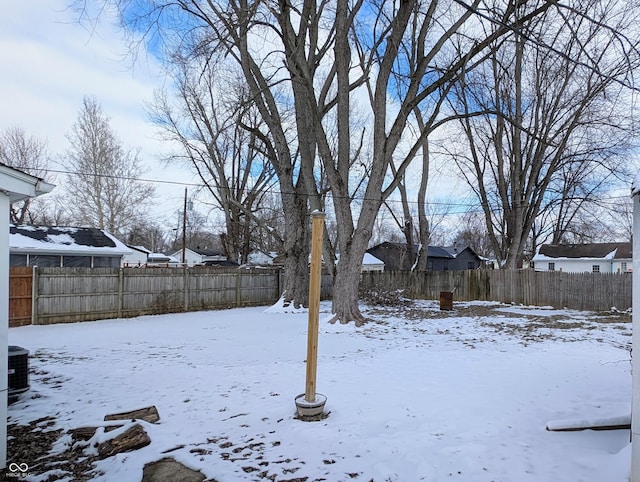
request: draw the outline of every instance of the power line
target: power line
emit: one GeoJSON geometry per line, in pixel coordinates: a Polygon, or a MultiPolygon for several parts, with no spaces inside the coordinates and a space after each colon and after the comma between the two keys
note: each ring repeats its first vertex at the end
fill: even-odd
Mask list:
{"type": "MultiPolygon", "coordinates": [[[[127,176],[121,176],[113,174],[84,173],[77,171],[58,170],[52,169],[44,169],[41,171],[61,174],[83,176],[92,176],[102,178],[118,179],[137,182],[142,182],[172,185],[184,187],[208,188],[211,186],[204,182],[200,183],[170,180],[165,180],[142,178],[127,176]]],[[[471,208],[476,208],[479,212],[482,208],[482,203],[472,201],[464,202],[440,201],[429,201],[425,203],[428,206],[455,208],[469,208],[465,212],[446,213],[449,214],[462,214],[475,211],[471,208]]],[[[628,198],[628,196],[622,195],[598,198],[598,201],[604,203],[618,203],[628,198]]],[[[361,196],[335,196],[331,195],[331,199],[347,198],[356,201],[363,202],[371,199],[361,196]]],[[[294,192],[285,192],[278,189],[270,188],[266,188],[264,192],[277,195],[292,195],[297,194],[294,192]]],[[[389,198],[385,202],[397,204],[404,202],[400,199],[395,199],[389,198]]],[[[407,200],[408,205],[418,205],[418,201],[413,201],[407,200]]],[[[216,186],[215,189],[225,189],[220,186],[216,186]]]]}

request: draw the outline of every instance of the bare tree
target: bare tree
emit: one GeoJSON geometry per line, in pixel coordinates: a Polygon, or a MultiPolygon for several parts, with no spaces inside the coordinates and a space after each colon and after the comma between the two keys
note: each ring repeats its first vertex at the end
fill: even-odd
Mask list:
{"type": "Polygon", "coordinates": [[[152,118],[155,124],[161,127],[164,138],[181,146],[181,150],[167,158],[167,162],[184,162],[196,172],[225,218],[224,248],[229,260],[246,263],[255,243],[253,234],[258,233],[257,226],[263,223],[260,217],[261,203],[267,190],[273,186],[275,174],[262,141],[256,134],[261,128],[261,121],[250,100],[243,79],[230,72],[223,78],[220,72],[224,65],[217,64],[202,56],[189,59],[182,58],[176,54],[169,68],[174,80],[174,96],[166,92],[157,94],[151,108],[152,118]]]}
{"type": "Polygon", "coordinates": [[[530,235],[540,236],[541,226],[533,230],[542,213],[553,214],[551,229],[559,240],[579,209],[592,200],[604,180],[613,173],[620,173],[622,154],[628,149],[632,126],[626,113],[625,79],[637,67],[640,58],[634,44],[629,44],[622,33],[636,24],[637,10],[623,10],[622,2],[610,2],[605,9],[599,0],[572,2],[550,10],[536,22],[519,26],[514,34],[498,43],[489,61],[480,68],[468,73],[456,89],[457,101],[453,108],[460,114],[460,124],[467,143],[457,152],[452,153],[470,187],[474,190],[484,211],[488,233],[498,260],[505,269],[521,267],[526,250],[533,251],[530,235]]]}
{"type": "Polygon", "coordinates": [[[482,257],[489,258],[493,256],[491,243],[487,234],[484,222],[484,218],[480,212],[470,211],[461,216],[460,224],[461,228],[457,232],[452,242],[453,246],[464,247],[471,247],[475,253],[482,257]]]}
{"type": "Polygon", "coordinates": [[[144,172],[138,152],[124,149],[120,141],[109,125],[109,119],[103,112],[95,98],[85,97],[77,120],[67,137],[70,144],[64,163],[65,168],[69,171],[67,185],[69,201],[67,208],[75,222],[89,225],[106,230],[116,235],[122,235],[144,215],[151,202],[155,191],[154,187],[139,180],[140,175],[144,172]]]}
{"type": "Polygon", "coordinates": [[[141,246],[153,252],[166,252],[170,247],[168,238],[166,232],[158,225],[148,220],[141,220],[130,227],[124,240],[127,245],[141,246]]]}
{"type": "Polygon", "coordinates": [[[324,209],[320,173],[326,178],[338,233],[336,246],[341,255],[335,271],[333,309],[336,320],[361,322],[365,320],[358,307],[358,279],[362,262],[380,206],[396,189],[411,162],[439,121],[439,113],[447,91],[463,70],[486,55],[486,49],[508,32],[547,9],[553,2],[509,0],[497,5],[476,0],[471,3],[405,1],[397,3],[336,0],[332,2],[239,0],[221,2],[189,0],[161,1],[133,2],[124,0],[117,2],[131,23],[131,17],[168,28],[177,22],[162,22],[163,15],[182,16],[189,30],[181,30],[180,44],[192,52],[207,52],[211,56],[222,56],[239,67],[266,129],[254,133],[261,138],[277,173],[285,220],[285,284],[295,290],[294,300],[298,301],[306,291],[309,227],[308,210],[324,209]],[[352,124],[350,117],[357,95],[363,98],[369,119],[368,130],[352,124]],[[417,108],[424,113],[424,130],[412,138],[407,135],[411,113],[417,108]],[[364,137],[371,143],[371,156],[364,169],[356,169],[364,137]],[[501,27],[487,33],[477,12],[481,10],[501,27]],[[391,159],[397,159],[396,175],[390,174],[391,159]],[[457,53],[453,44],[464,47],[457,53]],[[516,11],[519,4],[528,11],[516,11]]]}
{"type": "MultiPolygon", "coordinates": [[[[22,128],[13,126],[0,133],[0,163],[10,166],[37,177],[44,178],[49,165],[46,142],[27,134],[22,128]]],[[[42,208],[31,210],[34,200],[29,199],[11,204],[10,215],[10,221],[15,224],[34,223],[38,222],[38,213],[42,208]]]]}

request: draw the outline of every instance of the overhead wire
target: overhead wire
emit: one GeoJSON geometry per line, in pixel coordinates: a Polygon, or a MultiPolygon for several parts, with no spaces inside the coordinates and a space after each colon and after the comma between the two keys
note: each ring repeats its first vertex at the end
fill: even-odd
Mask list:
{"type": "MultiPolygon", "coordinates": [[[[126,176],[120,176],[113,174],[83,173],[84,172],[50,169],[43,169],[42,172],[47,172],[70,175],[103,177],[131,181],[160,184],[202,188],[208,187],[208,184],[204,182],[165,180],[136,177],[126,176]]],[[[448,201],[440,200],[438,201],[429,201],[424,204],[427,206],[453,208],[476,208],[479,212],[482,208],[482,203],[471,201],[464,202],[460,201],[448,201]]],[[[620,195],[598,198],[599,202],[612,204],[616,201],[621,202],[629,196],[620,195]]],[[[263,192],[279,195],[291,195],[296,194],[293,192],[286,192],[273,188],[267,188],[263,192]]],[[[363,202],[371,199],[364,196],[343,196],[355,201],[363,202]]],[[[397,204],[404,202],[400,199],[388,198],[385,202],[397,204]]],[[[418,201],[407,200],[408,205],[419,205],[418,201]]],[[[464,212],[448,213],[446,214],[462,214],[473,211],[465,210],[464,212]]],[[[341,197],[332,195],[330,197],[334,199],[341,197]]],[[[220,186],[216,186],[216,189],[224,189],[220,186]]]]}

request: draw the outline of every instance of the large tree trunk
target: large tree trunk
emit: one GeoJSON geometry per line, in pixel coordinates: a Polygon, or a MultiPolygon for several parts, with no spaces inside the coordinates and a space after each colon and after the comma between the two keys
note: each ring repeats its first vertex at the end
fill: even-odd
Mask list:
{"type": "Polygon", "coordinates": [[[285,214],[284,264],[283,292],[285,304],[291,304],[295,307],[308,306],[309,262],[310,224],[307,205],[305,196],[295,193],[288,195],[282,195],[283,207],[285,214]]]}
{"type": "Polygon", "coordinates": [[[354,261],[355,257],[347,257],[345,262],[339,262],[336,270],[336,274],[333,289],[333,308],[334,316],[331,321],[332,323],[339,319],[341,323],[355,322],[356,326],[360,326],[367,320],[360,311],[357,300],[358,300],[359,279],[361,266],[361,261],[357,267],[354,261]]]}
{"type": "Polygon", "coordinates": [[[332,310],[334,316],[331,322],[338,320],[342,323],[355,322],[356,326],[360,326],[367,320],[360,311],[358,303],[359,295],[359,284],[363,258],[369,238],[360,234],[360,236],[357,231],[349,248],[342,247],[340,259],[337,266],[334,280],[332,310]]]}

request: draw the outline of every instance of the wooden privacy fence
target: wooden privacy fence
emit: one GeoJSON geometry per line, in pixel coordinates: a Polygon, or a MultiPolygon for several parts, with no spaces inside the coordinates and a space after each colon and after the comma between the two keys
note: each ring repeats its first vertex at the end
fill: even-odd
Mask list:
{"type": "MultiPolygon", "coordinates": [[[[281,294],[281,271],[277,269],[196,268],[190,269],[164,268],[11,268],[9,316],[10,326],[86,321],[154,314],[269,304],[275,302],[281,294]]],[[[437,300],[441,291],[454,291],[453,301],[490,301],[583,310],[605,311],[614,308],[624,311],[631,307],[631,274],[540,272],[531,270],[470,270],[420,273],[404,272],[368,272],[361,275],[360,289],[403,290],[406,297],[437,300]]],[[[331,278],[324,274],[322,284],[322,299],[330,298],[332,293],[331,278]]]]}
{"type": "MultiPolygon", "coordinates": [[[[268,304],[276,301],[280,294],[280,269],[256,269],[250,270],[215,268],[178,269],[174,268],[49,268],[28,268],[28,278],[33,284],[33,298],[29,295],[29,303],[32,308],[27,323],[38,324],[58,323],[138,316],[142,315],[268,304]]],[[[27,322],[13,317],[14,313],[10,312],[10,326],[18,326],[27,322]]],[[[17,282],[18,270],[11,267],[11,286],[17,282]]]]}
{"type": "Polygon", "coordinates": [[[440,291],[454,291],[453,299],[459,301],[495,301],[518,304],[582,310],[605,311],[614,308],[623,311],[631,308],[631,293],[632,277],[630,273],[590,273],[536,272],[532,270],[468,270],[418,273],[398,271],[392,272],[375,272],[363,273],[360,286],[361,290],[384,288],[388,290],[403,289],[406,297],[438,300],[440,291]]]}
{"type": "Polygon", "coordinates": [[[9,326],[21,326],[31,324],[32,320],[32,268],[28,267],[15,267],[10,269],[9,298],[9,326]]]}

